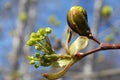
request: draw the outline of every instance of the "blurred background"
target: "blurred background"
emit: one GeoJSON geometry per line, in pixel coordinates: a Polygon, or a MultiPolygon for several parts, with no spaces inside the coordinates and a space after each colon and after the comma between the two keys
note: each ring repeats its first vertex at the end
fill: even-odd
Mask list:
{"type": "MultiPolygon", "coordinates": [[[[67,26],[67,24],[66,17],[68,9],[74,5],[78,5],[82,6],[86,9],[88,16],[88,23],[94,35],[101,41],[107,43],[120,43],[120,15],[119,17],[120,11],[120,0],[67,0],[1,0],[0,3],[0,57],[0,80],[46,80],[46,79],[42,77],[42,73],[51,71],[55,70],[54,68],[46,67],[40,67],[37,69],[34,68],[34,66],[29,65],[29,61],[27,58],[28,55],[32,55],[35,51],[35,49],[30,47],[26,46],[26,42],[28,39],[29,35],[32,31],[36,31],[40,28],[43,27],[51,27],[53,30],[51,37],[51,42],[56,52],[61,53],[59,52],[64,52],[65,34],[65,33],[67,26]]],[[[120,80],[120,50],[109,50],[105,51],[101,51],[94,54],[86,57],[82,60],[78,62],[70,68],[70,70],[60,79],[58,80],[120,80]]],[[[96,43],[90,41],[90,43],[85,51],[90,50],[96,47],[97,47],[96,43]]]]}

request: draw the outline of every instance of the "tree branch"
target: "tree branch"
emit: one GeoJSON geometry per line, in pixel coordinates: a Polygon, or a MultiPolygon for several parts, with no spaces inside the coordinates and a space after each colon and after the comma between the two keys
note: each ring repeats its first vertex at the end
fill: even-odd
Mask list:
{"type": "Polygon", "coordinates": [[[120,44],[116,44],[104,43],[100,42],[99,40],[94,37],[90,37],[90,39],[91,39],[98,43],[99,45],[99,47],[89,51],[82,53],[78,52],[78,54],[77,52],[75,56],[81,60],[82,58],[86,56],[94,53],[99,51],[104,50],[116,49],[120,49],[120,44]]]}

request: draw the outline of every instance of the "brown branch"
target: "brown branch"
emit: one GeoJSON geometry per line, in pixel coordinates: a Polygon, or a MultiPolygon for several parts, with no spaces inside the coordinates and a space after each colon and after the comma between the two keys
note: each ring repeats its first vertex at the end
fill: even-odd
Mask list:
{"type": "Polygon", "coordinates": [[[100,41],[91,34],[87,37],[90,39],[94,41],[99,44],[102,43],[100,41]]]}
{"type": "Polygon", "coordinates": [[[102,50],[106,50],[113,49],[120,49],[120,44],[113,44],[105,43],[101,43],[100,45],[102,50]]]}
{"type": "Polygon", "coordinates": [[[104,43],[100,42],[99,40],[94,37],[90,37],[90,39],[91,39],[98,43],[99,45],[99,47],[92,50],[88,51],[84,53],[82,53],[78,52],[75,56],[80,59],[81,59],[86,56],[94,53],[102,50],[107,50],[116,49],[120,49],[120,44],[116,44],[104,43]]]}
{"type": "Polygon", "coordinates": [[[93,53],[97,52],[101,50],[101,47],[99,47],[97,48],[84,53],[83,57],[84,57],[93,53]]]}

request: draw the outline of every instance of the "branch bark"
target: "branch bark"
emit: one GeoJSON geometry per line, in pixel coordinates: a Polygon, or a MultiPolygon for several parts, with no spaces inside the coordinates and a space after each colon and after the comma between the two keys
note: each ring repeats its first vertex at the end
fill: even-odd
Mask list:
{"type": "MultiPolygon", "coordinates": [[[[37,0],[35,2],[32,0],[28,0],[30,1],[29,4],[28,16],[27,25],[25,30],[26,34],[25,33],[24,39],[25,43],[26,43],[27,39],[28,40],[30,34],[33,30],[37,15],[37,0]]],[[[32,78],[30,73],[28,73],[28,71],[29,67],[28,69],[29,64],[27,59],[28,55],[32,52],[30,52],[31,50],[29,49],[31,48],[25,45],[24,43],[23,51],[23,55],[22,55],[24,59],[24,61],[21,65],[19,71],[22,76],[23,76],[22,79],[22,80],[26,80],[26,76],[27,76],[27,80],[31,80],[32,78]]]]}
{"type": "Polygon", "coordinates": [[[10,61],[11,61],[11,73],[12,75],[10,80],[18,80],[17,76],[18,78],[17,72],[19,68],[19,58],[22,52],[23,44],[23,35],[26,23],[26,21],[24,21],[24,22],[19,19],[19,14],[20,16],[21,12],[26,12],[27,13],[28,6],[27,8],[28,4],[28,1],[30,0],[19,0],[19,7],[17,8],[19,8],[18,12],[19,10],[18,19],[16,25],[16,34],[13,38],[13,50],[11,52],[12,57],[10,61]]]}

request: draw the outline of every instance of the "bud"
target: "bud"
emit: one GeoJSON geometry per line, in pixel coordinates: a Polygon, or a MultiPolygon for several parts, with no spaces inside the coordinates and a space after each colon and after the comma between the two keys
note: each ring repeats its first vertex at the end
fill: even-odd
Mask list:
{"type": "Polygon", "coordinates": [[[35,68],[39,68],[39,65],[37,64],[34,65],[35,68]]]}
{"type": "Polygon", "coordinates": [[[32,46],[36,44],[36,42],[34,38],[30,38],[26,43],[28,46],[32,46]]]}
{"type": "Polygon", "coordinates": [[[40,55],[40,53],[36,52],[35,55],[35,57],[39,57],[40,55]]]}
{"type": "Polygon", "coordinates": [[[35,46],[35,49],[39,51],[41,50],[41,48],[39,44],[35,46]]]}
{"type": "Polygon", "coordinates": [[[29,61],[30,60],[34,60],[34,57],[32,56],[28,56],[29,61]]]}
{"type": "Polygon", "coordinates": [[[41,61],[40,64],[42,66],[47,67],[51,65],[52,63],[51,62],[47,62],[41,61]]]}
{"type": "Polygon", "coordinates": [[[53,30],[49,27],[48,27],[44,30],[48,33],[51,33],[52,31],[53,30]]]}
{"type": "Polygon", "coordinates": [[[36,38],[37,37],[35,32],[33,32],[30,34],[30,38],[36,38]]]}
{"type": "Polygon", "coordinates": [[[34,62],[36,61],[32,60],[28,63],[32,65],[36,63],[34,62]]]}
{"type": "Polygon", "coordinates": [[[77,33],[81,36],[90,36],[88,35],[92,32],[90,32],[90,28],[88,26],[87,20],[88,22],[87,18],[87,14],[84,8],[80,6],[73,6],[68,12],[67,17],[67,21],[69,26],[73,31],[77,33]]]}

